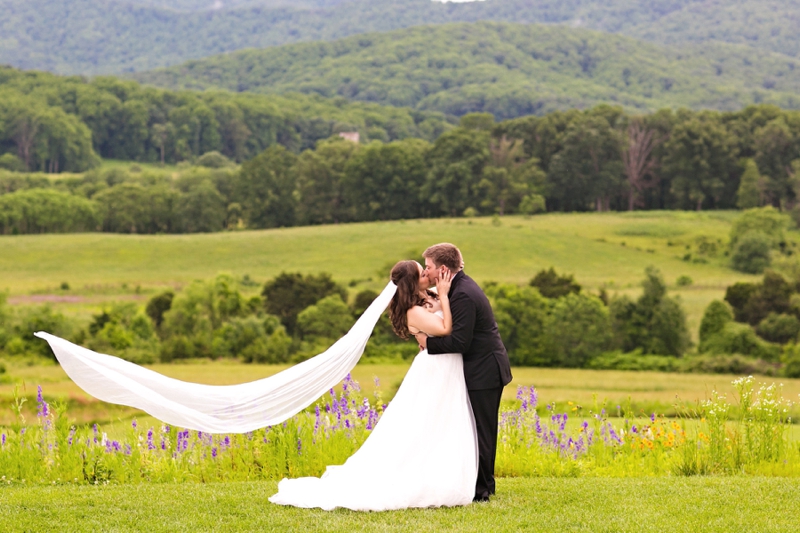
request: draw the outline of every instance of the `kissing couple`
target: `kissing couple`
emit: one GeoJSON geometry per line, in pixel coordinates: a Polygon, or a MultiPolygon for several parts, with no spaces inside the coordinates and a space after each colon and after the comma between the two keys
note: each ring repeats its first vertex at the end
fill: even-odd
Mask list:
{"type": "Polygon", "coordinates": [[[343,465],[329,466],[321,478],[310,477],[282,480],[270,501],[277,504],[329,510],[339,507],[362,511],[466,505],[474,501],[487,501],[495,492],[494,470],[497,440],[499,407],[503,389],[512,379],[507,352],[501,340],[489,301],[478,285],[464,273],[462,255],[457,247],[447,242],[429,247],[423,254],[424,267],[414,260],[400,261],[391,270],[391,279],[397,289],[389,304],[391,323],[396,334],[405,339],[415,336],[421,350],[415,358],[394,398],[365,442],[343,465]]]}

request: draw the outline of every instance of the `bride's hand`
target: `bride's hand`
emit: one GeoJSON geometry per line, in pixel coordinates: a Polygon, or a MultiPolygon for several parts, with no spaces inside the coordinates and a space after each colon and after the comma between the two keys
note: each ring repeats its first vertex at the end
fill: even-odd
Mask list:
{"type": "Polygon", "coordinates": [[[436,284],[437,293],[441,299],[442,296],[447,297],[450,289],[452,278],[452,272],[448,269],[443,269],[438,278],[436,284]]]}

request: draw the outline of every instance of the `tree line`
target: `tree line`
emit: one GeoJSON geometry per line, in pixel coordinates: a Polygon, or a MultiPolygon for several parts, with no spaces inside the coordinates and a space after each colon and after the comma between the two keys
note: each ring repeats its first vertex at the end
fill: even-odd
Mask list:
{"type": "Polygon", "coordinates": [[[727,209],[772,206],[795,215],[800,195],[800,113],[762,104],[734,112],[663,110],[650,115],[627,115],[621,108],[603,105],[585,111],[573,110],[498,122],[490,114],[468,114],[432,142],[413,138],[355,143],[336,136],[317,141],[315,147],[296,152],[277,142],[237,167],[221,153],[209,152],[194,160],[197,166],[179,171],[176,177],[164,172],[96,169],[79,176],[50,180],[43,176],[12,172],[0,175],[0,234],[96,230],[131,233],[174,233],[427,217],[522,214],[550,211],[661,209],[727,209]],[[65,209],[48,209],[42,206],[59,204],[65,209]]]}
{"type": "Polygon", "coordinates": [[[342,98],[332,99],[304,95],[272,96],[218,92],[165,91],[110,77],[98,77],[89,81],[79,77],[62,77],[40,72],[26,72],[0,66],[0,166],[19,171],[64,172],[81,172],[94,167],[103,159],[169,163],[192,160],[208,152],[216,151],[235,161],[243,161],[278,143],[295,153],[314,146],[315,142],[342,131],[359,132],[363,138],[387,141],[411,137],[433,139],[452,125],[442,113],[420,112],[374,104],[351,103],[342,98]]]}

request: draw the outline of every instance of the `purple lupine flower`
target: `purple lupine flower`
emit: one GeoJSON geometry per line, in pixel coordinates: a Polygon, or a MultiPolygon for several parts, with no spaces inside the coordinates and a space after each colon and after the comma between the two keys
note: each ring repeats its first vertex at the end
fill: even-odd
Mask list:
{"type": "Polygon", "coordinates": [[[152,427],[151,427],[147,433],[147,437],[148,449],[151,450],[157,449],[153,441],[154,431],[152,427]]]}
{"type": "Polygon", "coordinates": [[[6,434],[4,433],[3,432],[1,436],[0,434],[0,446],[4,446],[6,442],[6,434]]]}
{"type": "MultiPolygon", "coordinates": [[[[297,444],[297,451],[298,455],[301,455],[302,453],[302,441],[299,437],[298,439],[297,444]]],[[[348,375],[349,377],[349,374],[348,375]]]]}
{"type": "Polygon", "coordinates": [[[376,376],[374,376],[374,384],[375,388],[378,388],[380,385],[380,381],[378,377],[376,376]]]}
{"type": "Polygon", "coordinates": [[[166,439],[162,437],[160,444],[162,450],[166,451],[166,439]]]}
{"type": "Polygon", "coordinates": [[[638,428],[634,424],[631,428],[631,432],[634,433],[638,433],[638,428]]]}
{"type": "Polygon", "coordinates": [[[70,432],[68,438],[68,445],[71,446],[72,446],[73,442],[73,438],[75,434],[76,430],[75,426],[71,427],[70,432]]]}
{"type": "Polygon", "coordinates": [[[581,427],[582,431],[586,431],[588,427],[588,422],[584,420],[580,427],[581,427]]]}
{"type": "Polygon", "coordinates": [[[226,435],[223,440],[223,444],[225,448],[230,447],[231,442],[230,440],[230,436],[226,435]]]}
{"type": "Polygon", "coordinates": [[[125,446],[124,453],[125,455],[130,456],[132,453],[132,448],[130,444],[126,444],[125,446]]]}
{"type": "Polygon", "coordinates": [[[345,422],[345,428],[349,429],[351,428],[351,424],[349,419],[346,419],[345,422]]]}
{"type": "Polygon", "coordinates": [[[652,413],[650,417],[651,423],[653,423],[655,422],[656,414],[654,413],[652,413]]]}
{"type": "Polygon", "coordinates": [[[41,418],[46,418],[49,414],[49,406],[47,402],[43,398],[42,392],[42,388],[39,384],[37,387],[37,403],[38,407],[37,412],[37,416],[41,418]]]}
{"type": "Polygon", "coordinates": [[[536,387],[530,387],[529,391],[529,405],[531,409],[535,408],[538,404],[538,394],[535,388],[536,387]]]}
{"type": "Polygon", "coordinates": [[[96,445],[98,442],[98,427],[96,423],[94,424],[93,425],[93,432],[94,434],[93,441],[96,445]]]}
{"type": "Polygon", "coordinates": [[[213,446],[211,452],[212,458],[216,458],[218,453],[217,448],[213,446]]]}
{"type": "Polygon", "coordinates": [[[132,422],[132,427],[135,431],[137,429],[138,425],[136,419],[133,419],[132,422]]]}

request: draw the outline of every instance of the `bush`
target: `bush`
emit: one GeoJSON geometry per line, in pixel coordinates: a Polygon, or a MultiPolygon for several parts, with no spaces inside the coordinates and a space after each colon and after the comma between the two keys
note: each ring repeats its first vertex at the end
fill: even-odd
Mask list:
{"type": "Polygon", "coordinates": [[[756,330],[759,336],[771,342],[782,344],[796,340],[800,330],[800,320],[796,317],[792,315],[784,314],[771,313],[759,323],[756,330]]]}
{"type": "Polygon", "coordinates": [[[550,313],[545,322],[545,348],[557,365],[565,367],[583,367],[592,358],[609,349],[611,344],[609,312],[598,297],[575,294],[569,294],[554,302],[550,313]]]}
{"type": "Polygon", "coordinates": [[[486,287],[487,294],[492,300],[493,308],[499,331],[508,352],[512,365],[546,366],[558,364],[544,347],[545,323],[550,304],[535,288],[505,284],[486,287]]]}
{"type": "Polygon", "coordinates": [[[800,378],[800,346],[794,343],[785,346],[781,358],[781,363],[783,364],[782,373],[785,377],[794,378],[800,378]]]}
{"type": "Polygon", "coordinates": [[[25,166],[23,162],[20,158],[15,155],[11,153],[4,153],[0,158],[0,169],[3,169],[15,172],[25,172],[25,166]]]}
{"type": "Polygon", "coordinates": [[[266,312],[278,316],[290,335],[294,335],[297,318],[301,311],[330,295],[338,295],[341,300],[345,300],[347,295],[346,290],[331,279],[331,274],[323,273],[316,275],[304,275],[300,273],[284,273],[266,283],[262,291],[266,312]]]}
{"type": "Polygon", "coordinates": [[[175,295],[173,291],[168,290],[151,298],[148,302],[145,309],[146,314],[149,316],[157,328],[160,328],[163,322],[164,314],[171,309],[172,303],[175,295]]]}
{"type": "Polygon", "coordinates": [[[200,156],[196,161],[196,165],[208,168],[221,168],[233,166],[234,164],[231,160],[217,151],[210,151],[200,156]]]}
{"type": "Polygon", "coordinates": [[[47,189],[32,189],[18,191],[0,196],[0,234],[27,234],[95,231],[100,221],[95,202],[64,192],[47,189]]]}
{"type": "Polygon", "coordinates": [[[572,293],[577,294],[581,292],[581,287],[574,279],[574,275],[558,275],[552,267],[548,270],[542,270],[529,282],[529,286],[536,287],[543,296],[547,298],[559,298],[572,293]]]}
{"type": "Polygon", "coordinates": [[[643,293],[635,303],[626,296],[615,298],[609,305],[612,327],[616,346],[626,352],[638,350],[646,354],[653,354],[681,356],[691,345],[685,314],[678,298],[668,298],[666,285],[659,271],[653,267],[647,267],[646,276],[642,283],[643,293]]]}
{"type": "Polygon", "coordinates": [[[749,375],[758,374],[772,376],[778,375],[779,369],[778,365],[761,359],[743,356],[738,354],[729,355],[713,354],[715,355],[708,354],[690,357],[683,360],[680,367],[681,372],[696,373],[729,374],[740,375],[749,375]]]}
{"type": "Polygon", "coordinates": [[[746,209],[733,223],[730,234],[730,249],[735,250],[740,241],[748,234],[754,233],[763,235],[770,248],[778,248],[784,240],[784,231],[791,226],[792,222],[790,217],[771,206],[760,208],[746,209]]]}
{"type": "Polygon", "coordinates": [[[713,335],[720,333],[728,323],[732,322],[734,318],[730,308],[726,303],[718,300],[713,300],[706,309],[700,325],[699,336],[701,344],[709,339],[713,335]]]}
{"type": "Polygon", "coordinates": [[[650,355],[643,355],[639,352],[625,353],[618,351],[604,353],[592,358],[585,367],[587,368],[601,370],[657,371],[668,372],[676,371],[679,367],[679,360],[672,356],[650,355]]]}
{"type": "Polygon", "coordinates": [[[785,313],[790,310],[793,287],[779,274],[773,271],[767,271],[761,284],[752,284],[738,283],[728,288],[725,299],[733,306],[736,320],[754,325],[759,323],[771,313],[785,313]]]}
{"type": "Polygon", "coordinates": [[[677,286],[682,287],[684,287],[689,286],[693,284],[693,282],[692,278],[686,275],[681,275],[681,276],[677,278],[677,283],[676,281],[677,286]]]}
{"type": "Polygon", "coordinates": [[[771,239],[764,233],[755,231],[746,234],[739,239],[733,250],[731,258],[731,266],[736,270],[747,273],[756,274],[763,272],[771,263],[771,239]]]}
{"type": "Polygon", "coordinates": [[[326,340],[337,340],[347,332],[353,325],[353,317],[349,308],[338,294],[325,297],[302,311],[297,318],[297,330],[302,339],[314,342],[326,340]]]}
{"type": "Polygon", "coordinates": [[[752,327],[745,324],[730,322],[725,325],[722,330],[706,338],[699,346],[700,353],[723,354],[741,354],[776,362],[780,355],[780,347],[765,341],[758,337],[752,327]]]}
{"type": "Polygon", "coordinates": [[[519,205],[518,209],[521,214],[527,215],[531,215],[544,212],[546,211],[546,201],[544,197],[540,195],[532,194],[523,197],[519,205]]]}

